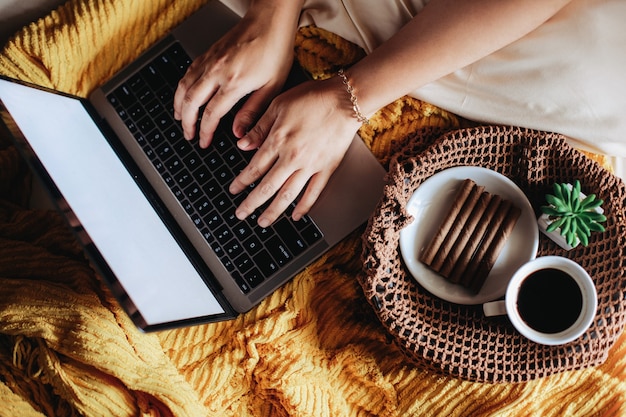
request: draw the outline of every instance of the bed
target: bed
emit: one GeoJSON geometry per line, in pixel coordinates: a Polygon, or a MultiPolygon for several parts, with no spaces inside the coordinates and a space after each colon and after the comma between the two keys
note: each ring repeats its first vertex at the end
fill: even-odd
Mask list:
{"type": "MultiPolygon", "coordinates": [[[[55,211],[31,206],[32,177],[15,148],[0,134],[0,404],[0,416],[316,416],[530,416],[609,416],[626,414],[626,337],[618,331],[600,363],[515,383],[476,381],[416,363],[381,321],[360,286],[362,240],[364,225],[257,307],[232,321],[145,334],[136,329],[91,267],[67,226],[55,211]]],[[[0,54],[0,73],[83,97],[205,2],[203,1],[70,0],[12,36],[0,54]]],[[[417,140],[422,130],[446,132],[475,127],[472,123],[429,104],[405,96],[383,109],[359,132],[367,145],[387,168],[397,148],[417,140]]],[[[304,27],[297,34],[295,57],[316,78],[324,78],[364,56],[360,49],[337,36],[313,27],[304,27]]],[[[580,156],[591,159],[610,170],[602,156],[580,156]]]]}

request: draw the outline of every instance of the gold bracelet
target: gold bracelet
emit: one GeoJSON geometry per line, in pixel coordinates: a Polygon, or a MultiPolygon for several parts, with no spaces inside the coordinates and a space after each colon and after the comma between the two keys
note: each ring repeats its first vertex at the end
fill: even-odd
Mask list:
{"type": "Polygon", "coordinates": [[[369,125],[369,120],[363,114],[360,109],[358,105],[357,98],[354,92],[354,89],[350,83],[343,69],[338,70],[338,76],[341,78],[343,83],[346,87],[347,92],[350,96],[350,100],[353,106],[353,110],[355,114],[356,119],[363,124],[369,125]]]}

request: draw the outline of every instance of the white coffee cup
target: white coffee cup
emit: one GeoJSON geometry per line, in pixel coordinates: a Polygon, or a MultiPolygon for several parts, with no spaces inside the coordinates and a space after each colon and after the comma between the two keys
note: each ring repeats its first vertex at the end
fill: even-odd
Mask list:
{"type": "Polygon", "coordinates": [[[483,304],[483,309],[486,316],[507,315],[512,324],[522,335],[535,342],[547,345],[556,345],[568,343],[580,337],[589,327],[593,321],[597,310],[597,294],[595,286],[588,273],[577,263],[567,258],[558,256],[543,256],[530,261],[520,267],[514,274],[507,287],[505,299],[483,304]]]}

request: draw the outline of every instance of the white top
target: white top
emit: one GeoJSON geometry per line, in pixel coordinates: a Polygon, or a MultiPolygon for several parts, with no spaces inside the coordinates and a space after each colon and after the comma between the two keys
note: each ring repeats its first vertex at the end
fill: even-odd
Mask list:
{"type": "MultiPolygon", "coordinates": [[[[513,125],[560,133],[569,137],[575,146],[606,155],[626,157],[626,32],[624,25],[626,14],[626,0],[574,0],[542,26],[516,42],[470,65],[414,91],[413,96],[469,119],[489,123],[513,125]]],[[[422,8],[427,1],[418,0],[306,0],[300,22],[301,25],[315,24],[363,47],[368,53],[394,34],[397,30],[422,8]]],[[[240,14],[244,13],[248,0],[221,0],[240,14]]]]}

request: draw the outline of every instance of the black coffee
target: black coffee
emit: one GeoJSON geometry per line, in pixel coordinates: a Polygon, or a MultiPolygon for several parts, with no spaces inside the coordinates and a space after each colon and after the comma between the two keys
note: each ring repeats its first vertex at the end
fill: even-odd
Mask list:
{"type": "Polygon", "coordinates": [[[570,327],[579,317],[582,307],[582,294],[578,285],[570,275],[558,269],[548,268],[536,271],[527,277],[520,286],[517,305],[521,318],[532,328],[542,333],[558,333],[570,327]]]}

